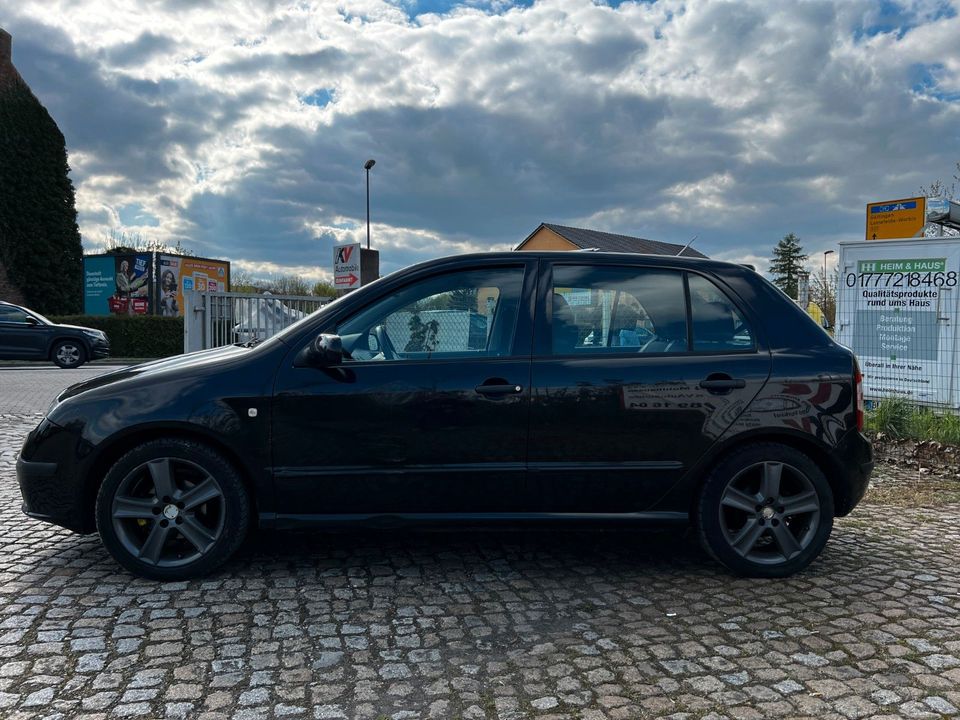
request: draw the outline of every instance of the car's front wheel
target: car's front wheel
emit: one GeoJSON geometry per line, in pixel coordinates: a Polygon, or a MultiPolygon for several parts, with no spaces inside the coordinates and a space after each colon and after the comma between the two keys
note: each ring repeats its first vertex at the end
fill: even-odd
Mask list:
{"type": "Polygon", "coordinates": [[[97,527],[105,547],[121,565],[140,576],[164,580],[181,580],[207,574],[227,560],[241,544],[249,524],[250,503],[240,475],[221,454],[206,446],[188,440],[171,438],[146,442],[123,455],[109,470],[99,490],[96,506],[97,527]]]}
{"type": "Polygon", "coordinates": [[[51,355],[54,363],[61,368],[67,369],[80,367],[86,361],[86,352],[82,343],[75,340],[61,340],[53,347],[51,355]]]}
{"type": "Polygon", "coordinates": [[[822,551],[831,533],[834,515],[833,495],[823,472],[807,455],[792,447],[777,443],[757,443],[735,451],[721,460],[704,483],[699,499],[696,517],[702,544],[721,563],[737,574],[755,577],[786,577],[808,566],[822,551]]]}

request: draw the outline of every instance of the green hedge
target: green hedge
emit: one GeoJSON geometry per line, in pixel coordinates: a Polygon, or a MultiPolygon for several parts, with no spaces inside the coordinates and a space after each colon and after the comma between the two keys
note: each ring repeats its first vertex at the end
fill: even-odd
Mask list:
{"type": "Polygon", "coordinates": [[[157,316],[129,316],[121,315],[99,316],[72,315],[49,318],[54,322],[88,327],[103,330],[111,343],[111,355],[115,357],[146,358],[158,358],[181,354],[183,350],[183,319],[157,316]]]}

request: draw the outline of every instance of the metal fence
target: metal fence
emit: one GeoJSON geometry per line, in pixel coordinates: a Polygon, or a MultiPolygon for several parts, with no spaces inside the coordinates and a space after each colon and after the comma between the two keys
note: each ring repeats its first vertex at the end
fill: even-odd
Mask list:
{"type": "Polygon", "coordinates": [[[284,296],[265,294],[226,292],[205,292],[193,291],[185,294],[184,352],[190,352],[244,342],[266,339],[322,307],[334,299],[309,296],[284,296]]]}

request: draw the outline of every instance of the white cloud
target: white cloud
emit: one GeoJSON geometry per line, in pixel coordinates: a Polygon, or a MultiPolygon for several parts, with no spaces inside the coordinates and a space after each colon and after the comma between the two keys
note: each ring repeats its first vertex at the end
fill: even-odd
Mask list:
{"type": "Polygon", "coordinates": [[[363,160],[377,157],[373,178],[374,239],[386,269],[440,254],[513,246],[542,220],[586,225],[678,243],[700,232],[699,249],[716,257],[763,258],[784,233],[796,232],[811,252],[861,235],[865,202],[909,195],[934,178],[947,175],[960,155],[960,58],[958,5],[930,1],[878,4],[869,0],[791,3],[664,0],[611,7],[586,0],[545,0],[523,8],[495,2],[452,6],[449,13],[411,17],[412,4],[369,0],[298,2],[235,0],[197,4],[174,0],[22,0],[10,22],[17,65],[66,133],[77,187],[81,229],[91,247],[119,223],[119,208],[137,204],[160,224],[141,229],[147,236],[233,259],[243,267],[289,268],[312,279],[326,277],[330,245],[363,234],[363,160]],[[333,98],[322,108],[303,102],[319,90],[333,98]]]}

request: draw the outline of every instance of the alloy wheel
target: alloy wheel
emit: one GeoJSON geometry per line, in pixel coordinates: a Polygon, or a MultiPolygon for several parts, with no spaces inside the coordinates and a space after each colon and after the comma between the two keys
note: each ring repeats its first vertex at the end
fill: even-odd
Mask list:
{"type": "Polygon", "coordinates": [[[791,560],[811,544],[819,527],[821,508],[819,496],[811,480],[797,468],[781,462],[764,461],[748,466],[732,478],[722,493],[719,510],[721,529],[728,544],[738,555],[752,562],[764,564],[777,564],[791,560]]]}
{"type": "Polygon", "coordinates": [[[80,349],[75,345],[66,343],[60,345],[56,351],[56,358],[63,366],[71,366],[77,364],[80,359],[80,349]]]}
{"type": "Polygon", "coordinates": [[[139,465],[121,481],[113,498],[111,510],[112,526],[120,542],[131,555],[144,563],[159,567],[174,567],[194,562],[213,548],[223,531],[225,516],[225,505],[223,491],[216,479],[198,464],[178,458],[162,457],[139,465]]]}

